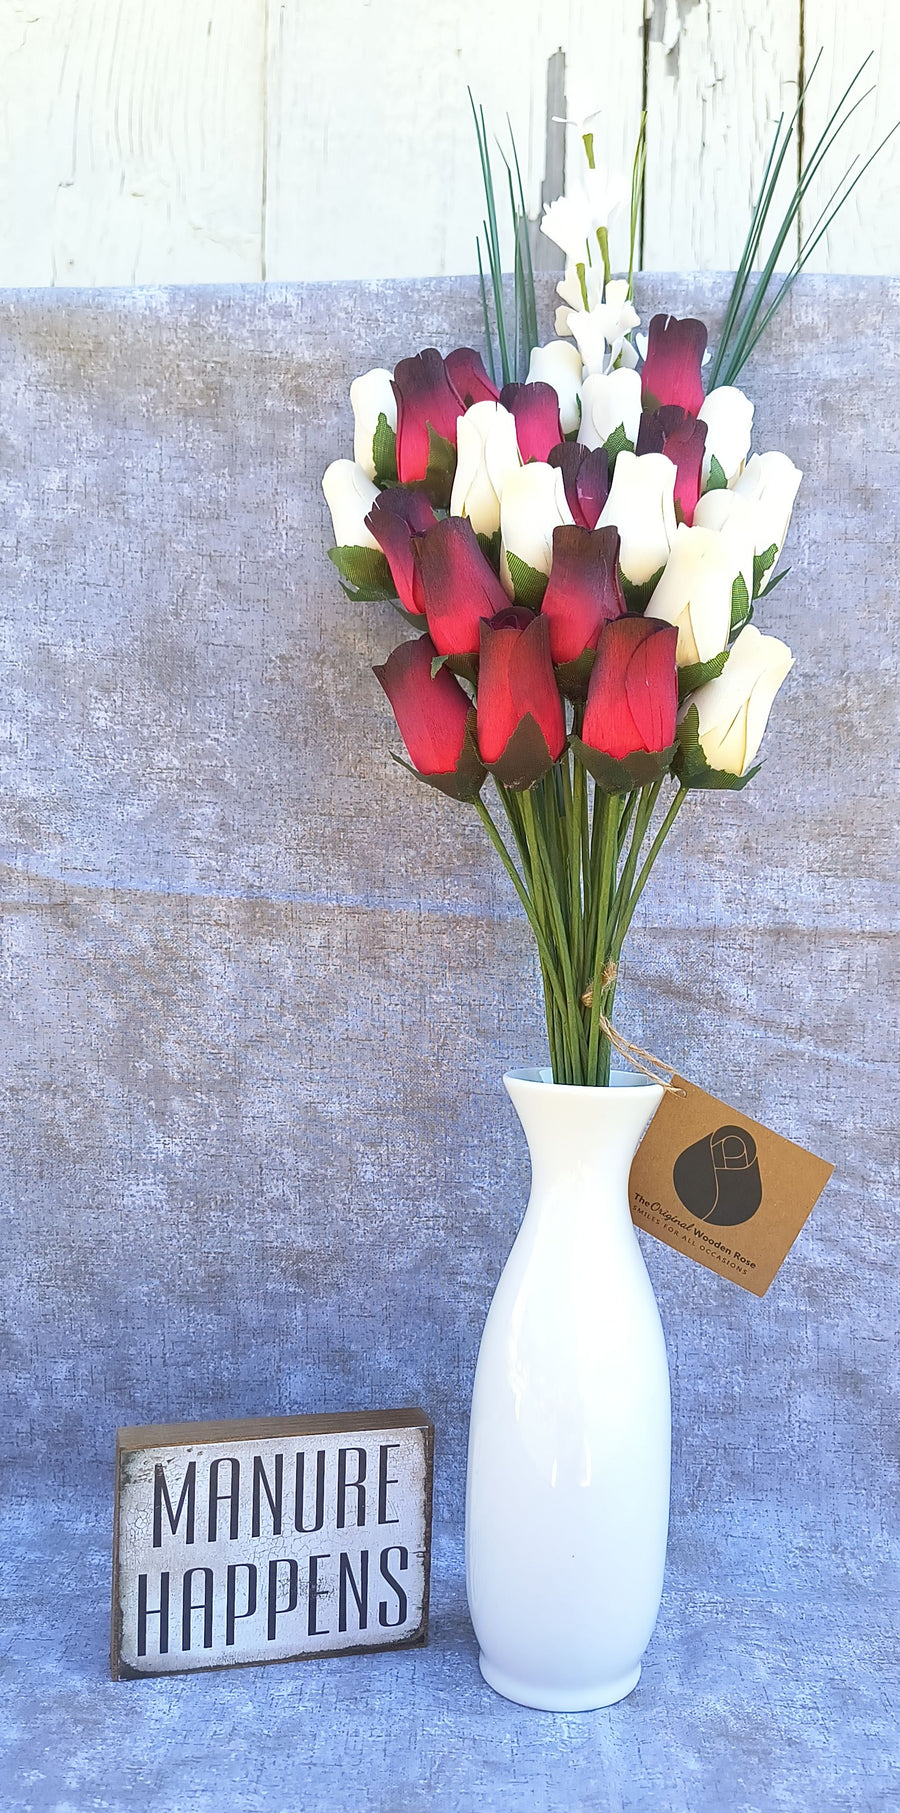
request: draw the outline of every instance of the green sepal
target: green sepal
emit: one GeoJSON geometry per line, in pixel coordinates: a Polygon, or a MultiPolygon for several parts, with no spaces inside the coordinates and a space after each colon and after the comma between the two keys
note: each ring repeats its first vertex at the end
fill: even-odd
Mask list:
{"type": "Polygon", "coordinates": [[[486,770],[479,756],[475,739],[475,727],[476,715],[474,709],[469,714],[463,747],[456,770],[451,773],[424,775],[403,758],[391,753],[391,759],[403,768],[417,780],[460,802],[471,803],[476,799],[486,778],[486,770]]]}
{"type": "Polygon", "coordinates": [[[752,613],[751,602],[748,595],[746,582],[742,574],[738,574],[733,583],[731,599],[731,612],[730,635],[734,635],[749,619],[752,613]]]}
{"type": "Polygon", "coordinates": [[[372,452],[376,481],[380,487],[398,483],[396,448],[396,431],[390,427],[383,411],[379,416],[374,435],[372,452]]]}
{"type": "Polygon", "coordinates": [[[528,790],[554,766],[546,740],[535,719],[529,713],[522,718],[509,740],[500,758],[490,765],[490,771],[498,784],[516,791],[528,790]]]}
{"type": "Polygon", "coordinates": [[[677,749],[677,743],[659,752],[637,751],[622,759],[614,758],[585,744],[574,732],[570,737],[570,745],[576,758],[601,789],[607,794],[625,794],[660,780],[670,768],[677,749]]]}
{"type": "Polygon", "coordinates": [[[766,589],[765,596],[767,600],[774,590],[788,574],[791,570],[791,567],[786,567],[773,576],[766,589]]]}
{"type": "Polygon", "coordinates": [[[730,650],[727,648],[718,655],[705,662],[697,662],[678,670],[679,702],[708,682],[719,677],[724,669],[730,650]]]}
{"type": "Polygon", "coordinates": [[[427,470],[423,483],[423,488],[435,508],[448,509],[456,469],[457,453],[453,443],[437,434],[429,422],[428,427],[429,451],[427,470]]]}
{"type": "MultiPolygon", "coordinates": [[[[421,632],[427,631],[427,617],[422,613],[416,613],[408,611],[396,596],[389,601],[407,626],[421,632]]],[[[343,589],[350,594],[346,585],[343,589]]]]}
{"type": "Polygon", "coordinates": [[[461,654],[450,654],[445,657],[446,665],[454,676],[467,682],[473,687],[477,684],[478,670],[478,656],[472,652],[461,654]]]}
{"type": "Polygon", "coordinates": [[[604,443],[609,463],[610,477],[618,454],[623,451],[634,452],[634,444],[625,433],[624,424],[619,424],[613,432],[604,443]]]}
{"type": "Polygon", "coordinates": [[[728,481],[724,470],[717,458],[713,455],[710,461],[709,474],[705,488],[705,494],[717,490],[728,488],[728,481]]]}
{"type": "Polygon", "coordinates": [[[363,601],[397,599],[397,590],[386,558],[380,549],[354,546],[343,546],[330,549],[328,555],[344,581],[349,582],[342,587],[349,597],[363,601]]]}
{"type": "Polygon", "coordinates": [[[437,675],[448,659],[447,655],[437,655],[432,660],[430,666],[430,677],[433,682],[437,675]]]}
{"type": "Polygon", "coordinates": [[[577,659],[570,662],[557,665],[554,670],[559,688],[564,697],[574,701],[585,700],[591,673],[596,660],[596,649],[586,649],[577,659]]]}
{"type": "Polygon", "coordinates": [[[476,532],[476,538],[483,553],[495,572],[499,577],[500,570],[501,548],[501,532],[499,528],[491,535],[476,532]]]}
{"type": "Polygon", "coordinates": [[[699,716],[696,705],[691,705],[677,729],[677,751],[673,764],[673,770],[683,787],[711,790],[742,790],[760,770],[759,764],[741,776],[714,769],[709,766],[698,738],[699,716]]]}
{"type": "Polygon", "coordinates": [[[507,551],[506,558],[514,590],[514,601],[517,606],[523,606],[536,612],[540,610],[548,582],[548,576],[541,573],[523,561],[513,552],[507,551]]]}
{"type": "Polygon", "coordinates": [[[754,555],[754,599],[759,597],[764,576],[774,564],[777,558],[778,549],[776,544],[771,544],[763,553],[754,555]]]}
{"type": "Polygon", "coordinates": [[[620,574],[628,614],[640,615],[644,613],[652,595],[665,569],[665,562],[651,578],[644,582],[636,584],[627,579],[624,573],[620,574]]]}

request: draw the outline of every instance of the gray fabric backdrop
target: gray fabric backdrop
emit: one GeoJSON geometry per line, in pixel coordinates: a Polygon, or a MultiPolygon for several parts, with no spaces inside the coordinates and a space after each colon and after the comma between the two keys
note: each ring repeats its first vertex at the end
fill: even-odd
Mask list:
{"type": "MultiPolygon", "coordinates": [[[[422,344],[480,343],[480,307],[471,281],[0,296],[0,537],[2,636],[2,1263],[7,1493],[51,1602],[18,1629],[52,1628],[69,1564],[38,1550],[26,1493],[47,1483],[72,1541],[94,1543],[75,1650],[57,1658],[81,1712],[45,1744],[45,1787],[16,1786],[15,1806],[143,1805],[140,1775],[102,1800],[52,1772],[102,1678],[107,1498],[116,1423],[422,1403],[437,1421],[436,1511],[447,1534],[448,1619],[476,1717],[465,1738],[477,1774],[456,1780],[451,1743],[435,1793],[418,1802],[415,1743],[371,1806],[472,1805],[517,1807],[878,1807],[889,1792],[881,1663],[891,1616],[882,1581],[893,1510],[896,1180],[891,1178],[897,1052],[889,1015],[897,677],[898,285],[884,280],[804,279],[744,379],[757,402],[755,447],[782,446],[806,472],[786,553],[793,570],[757,619],[792,644],[798,664],[776,706],[761,775],[743,795],[697,796],[684,810],[633,931],[619,1004],[622,1028],[715,1092],[837,1163],[836,1176],[763,1302],[646,1239],[671,1352],[675,1418],[672,1556],[664,1620],[639,1693],[598,1750],[575,1736],[591,1723],[528,1721],[480,1689],[458,1589],[467,1404],[480,1326],[528,1193],[525,1147],[499,1081],[503,1066],[544,1056],[535,964],[517,906],[472,814],[418,788],[387,758],[398,739],[369,665],[385,656],[400,626],[389,606],[349,604],[324,553],[331,539],[318,481],[328,459],[351,451],[350,378],[422,344]],[[516,1732],[505,1775],[492,1776],[499,1729],[516,1732]],[[680,1704],[693,1730],[652,1743],[680,1704]]],[[[723,279],[642,279],[637,304],[716,316],[723,279]]],[[[256,1672],[157,1702],[219,1708],[289,1691],[256,1672]]],[[[154,1806],[214,1807],[198,1775],[194,1798],[160,1774],[154,1806]]],[[[425,1659],[358,1664],[401,1694],[425,1659]]],[[[323,1807],[341,1805],[332,1758],[308,1778],[323,1807]]],[[[239,1807],[278,1806],[281,1777],[262,1775],[239,1807]]],[[[121,1687],[97,1755],[121,1755],[121,1687]]],[[[304,1665],[326,1699],[344,1663],[304,1665]]]]}

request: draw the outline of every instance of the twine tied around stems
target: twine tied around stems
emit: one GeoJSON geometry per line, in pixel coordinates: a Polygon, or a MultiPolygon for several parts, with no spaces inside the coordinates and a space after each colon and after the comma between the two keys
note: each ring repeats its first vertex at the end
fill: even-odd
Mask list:
{"type": "MultiPolygon", "coordinates": [[[[602,1032],[618,1055],[626,1059],[641,1073],[668,1092],[684,1096],[686,1092],[658,1073],[667,1071],[671,1080],[672,1066],[624,1037],[614,1026],[608,1016],[600,1010],[595,1017],[602,1032]]],[[[609,959],[604,965],[600,979],[601,990],[604,995],[617,976],[617,964],[609,959]]],[[[581,1000],[584,1007],[590,1009],[593,1002],[593,983],[582,994],[581,1000]]]]}

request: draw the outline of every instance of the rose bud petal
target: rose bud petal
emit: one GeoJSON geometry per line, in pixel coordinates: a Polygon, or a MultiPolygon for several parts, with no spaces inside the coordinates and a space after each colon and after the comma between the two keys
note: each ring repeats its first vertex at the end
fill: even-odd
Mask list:
{"type": "Polygon", "coordinates": [[[499,396],[498,389],[490,378],[478,353],[472,348],[457,348],[448,355],[444,362],[451,384],[467,407],[483,401],[497,401],[499,396]]]}
{"type": "Polygon", "coordinates": [[[602,631],[589,685],[581,738],[586,746],[619,761],[639,752],[663,753],[674,743],[677,706],[677,682],[675,660],[677,637],[674,628],[627,615],[607,625],[602,631]]]}
{"type": "Polygon", "coordinates": [[[610,494],[599,520],[599,526],[612,524],[618,528],[621,540],[620,567],[623,575],[633,585],[642,585],[658,574],[667,561],[676,530],[674,503],[675,467],[664,455],[622,452],[617,457],[610,494]]]}
{"type": "Polygon", "coordinates": [[[642,415],[636,450],[638,454],[661,452],[676,466],[674,500],[683,521],[690,525],[700,496],[704,447],[707,433],[706,424],[676,405],[665,405],[655,412],[642,415]]]}
{"type": "Polygon", "coordinates": [[[742,629],[730,651],[723,673],[693,693],[682,709],[681,718],[694,706],[698,714],[698,738],[710,768],[738,776],[744,775],[757,754],[775,696],[794,663],[791,651],[779,638],[762,635],[753,624],[742,629]]]}
{"type": "Polygon", "coordinates": [[[567,504],[562,474],[547,463],[532,461],[511,475],[504,488],[501,500],[501,579],[510,597],[514,590],[507,554],[512,553],[538,573],[549,574],[552,555],[552,537],[555,527],[572,522],[572,514],[567,504]]]}
{"type": "Polygon", "coordinates": [[[500,496],[510,475],[520,467],[521,462],[513,417],[501,403],[489,400],[474,404],[460,417],[457,426],[457,465],[450,500],[450,515],[467,517],[477,534],[493,535],[500,526],[500,496]]]}
{"type": "Polygon", "coordinates": [[[700,498],[694,513],[693,528],[699,527],[717,532],[726,544],[733,570],[743,578],[747,594],[747,604],[753,598],[754,584],[754,557],[755,515],[753,506],[745,497],[738,497],[735,491],[721,488],[706,493],[700,498]]]}
{"type": "Polygon", "coordinates": [[[373,669],[388,697],[417,776],[454,799],[474,801],[487,774],[474,742],[475,712],[468,697],[445,665],[431,676],[436,652],[428,635],[395,648],[386,663],[373,669]]]}
{"type": "Polygon", "coordinates": [[[386,556],[400,601],[408,612],[418,615],[422,612],[415,593],[415,568],[412,539],[433,527],[437,519],[428,498],[421,490],[398,487],[389,488],[381,492],[365,520],[366,525],[386,556]]]}
{"type": "Polygon", "coordinates": [[[549,623],[551,657],[554,665],[563,665],[577,660],[587,650],[596,648],[604,624],[625,613],[625,603],[618,574],[619,535],[617,529],[610,527],[593,530],[567,526],[554,530],[551,573],[540,612],[549,623]]]}
{"type": "Polygon", "coordinates": [[[803,474],[786,455],[779,452],[769,452],[751,457],[734,486],[734,495],[746,499],[754,510],[754,551],[757,556],[766,555],[774,546],[775,554],[771,558],[759,589],[764,591],[770,580],[787,535],[794,501],[803,474]]]}
{"type": "Polygon", "coordinates": [[[676,404],[697,416],[704,402],[701,367],[708,339],[706,326],[700,321],[659,314],[652,318],[649,325],[647,353],[641,376],[644,408],[652,410],[662,405],[676,404]]]}
{"type": "Polygon", "coordinates": [[[609,493],[609,460],[604,446],[590,451],[580,443],[564,441],[548,454],[548,463],[562,471],[566,499],[577,526],[594,529],[609,493]]]}
{"type": "Polygon", "coordinates": [[[641,382],[637,372],[623,367],[604,375],[592,374],[585,379],[582,392],[583,413],[577,440],[590,449],[602,447],[618,429],[622,430],[631,449],[636,445],[641,419],[641,382]]]}
{"type": "Polygon", "coordinates": [[[576,346],[565,340],[558,339],[544,346],[534,348],[531,353],[527,377],[527,383],[546,382],[555,389],[559,402],[561,425],[564,433],[568,434],[578,428],[581,417],[580,401],[583,370],[581,356],[576,346]]]}
{"type": "Polygon", "coordinates": [[[397,462],[398,478],[401,483],[420,482],[426,477],[429,460],[429,427],[439,436],[455,445],[457,420],[465,406],[447,374],[444,360],[436,349],[429,348],[412,357],[400,361],[395,369],[393,383],[397,406],[397,462]]]}
{"type": "Polygon", "coordinates": [[[754,405],[738,387],[721,385],[708,393],[699,412],[699,419],[708,425],[703,465],[703,488],[708,486],[712,459],[716,460],[724,475],[726,485],[733,486],[743,469],[751,441],[754,405]]]}
{"type": "Polygon", "coordinates": [[[482,759],[503,785],[519,788],[531,787],[561,755],[566,739],[564,712],[550,656],[549,626],[545,618],[521,608],[507,607],[481,626],[477,713],[478,743],[482,759]]]}
{"type": "Polygon", "coordinates": [[[513,415],[519,449],[523,463],[532,460],[547,462],[551,450],[563,442],[558,395],[553,386],[540,380],[521,384],[507,384],[500,394],[500,402],[513,415]]]}
{"type": "Polygon", "coordinates": [[[322,477],[322,489],[331,513],[336,545],[340,547],[363,547],[376,548],[378,543],[366,524],[366,517],[381,493],[359,464],[347,459],[340,459],[330,463],[322,477]]]}
{"type": "Polygon", "coordinates": [[[377,476],[373,454],[373,441],[380,415],[384,414],[389,427],[396,430],[397,418],[397,406],[393,388],[392,374],[386,370],[376,368],[356,378],[350,385],[350,401],[354,416],[354,458],[372,480],[377,476]]]}
{"type": "Polygon", "coordinates": [[[677,665],[681,668],[692,667],[714,659],[725,649],[730,635],[733,584],[738,572],[733,545],[723,536],[702,527],[681,525],[677,531],[665,570],[653,593],[645,614],[646,618],[666,621],[678,630],[677,665]]]}
{"type": "Polygon", "coordinates": [[[493,568],[482,552],[470,521],[453,516],[442,519],[413,541],[416,569],[415,605],[425,613],[430,634],[439,655],[472,655],[478,652],[481,620],[505,608],[508,601],[493,568]]]}

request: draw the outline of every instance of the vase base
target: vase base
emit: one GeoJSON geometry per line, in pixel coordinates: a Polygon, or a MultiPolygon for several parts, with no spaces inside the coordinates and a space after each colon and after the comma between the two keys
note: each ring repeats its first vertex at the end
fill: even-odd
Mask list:
{"type": "Polygon", "coordinates": [[[480,1653],[479,1662],[481,1674],[489,1686],[501,1696],[513,1702],[533,1709],[559,1713],[572,1713],[592,1711],[616,1704],[633,1691],[640,1677],[641,1664],[617,1679],[590,1689],[545,1688],[516,1678],[496,1668],[480,1653]]]}

